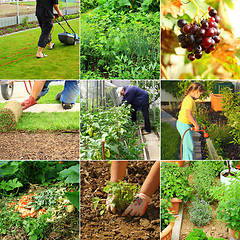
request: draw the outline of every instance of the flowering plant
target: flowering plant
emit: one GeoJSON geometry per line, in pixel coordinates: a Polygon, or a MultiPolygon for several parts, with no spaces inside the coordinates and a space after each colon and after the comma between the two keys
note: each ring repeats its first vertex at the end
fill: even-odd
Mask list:
{"type": "Polygon", "coordinates": [[[212,219],[212,210],[208,203],[206,201],[197,199],[193,201],[192,200],[191,206],[188,207],[188,209],[190,216],[190,220],[194,225],[199,226],[203,226],[210,222],[212,219]]]}

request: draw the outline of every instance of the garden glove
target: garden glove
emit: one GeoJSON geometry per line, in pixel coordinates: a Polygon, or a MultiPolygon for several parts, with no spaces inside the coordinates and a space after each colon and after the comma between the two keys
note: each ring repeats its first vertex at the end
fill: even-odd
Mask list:
{"type": "Polygon", "coordinates": [[[113,204],[113,202],[116,197],[116,196],[112,194],[108,194],[108,196],[106,202],[106,210],[109,212],[111,212],[115,214],[116,212],[115,204],[113,204]]]}
{"type": "Polygon", "coordinates": [[[127,209],[126,209],[122,215],[123,216],[125,216],[130,213],[131,216],[143,216],[145,212],[149,202],[150,202],[151,198],[144,194],[144,193],[140,193],[136,195],[136,198],[133,203],[129,205],[127,209]]]}
{"type": "Polygon", "coordinates": [[[37,102],[31,95],[27,100],[25,100],[21,103],[23,110],[25,110],[30,107],[38,103],[37,102]]]}

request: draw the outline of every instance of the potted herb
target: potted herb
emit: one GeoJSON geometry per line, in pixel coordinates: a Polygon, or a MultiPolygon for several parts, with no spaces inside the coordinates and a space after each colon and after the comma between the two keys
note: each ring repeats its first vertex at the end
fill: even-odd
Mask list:
{"type": "Polygon", "coordinates": [[[240,172],[236,172],[236,174],[234,178],[232,175],[229,186],[223,185],[219,187],[216,188],[214,192],[215,197],[219,200],[219,205],[217,211],[217,216],[218,220],[222,220],[226,222],[227,227],[229,228],[230,236],[234,239],[240,239],[240,216],[239,212],[240,206],[240,183],[239,185],[240,177],[240,172]]]}
{"type": "Polygon", "coordinates": [[[169,206],[172,204],[167,200],[165,199],[161,199],[161,235],[160,233],[161,240],[166,240],[171,239],[172,234],[172,230],[175,222],[175,219],[173,215],[169,210],[169,206]]]}
{"type": "Polygon", "coordinates": [[[225,169],[220,173],[220,177],[221,183],[226,185],[226,186],[230,184],[230,180],[231,178],[229,177],[233,176],[233,177],[235,176],[237,171],[239,170],[235,169],[234,169],[237,165],[240,162],[238,161],[233,161],[227,160],[226,159],[225,164],[227,167],[227,169],[225,169]]]}
{"type": "Polygon", "coordinates": [[[177,163],[173,163],[163,162],[161,165],[161,198],[166,199],[172,202],[173,206],[174,207],[169,209],[175,212],[173,213],[178,214],[179,204],[180,202],[184,201],[188,201],[191,199],[193,190],[190,186],[188,181],[188,177],[190,173],[190,168],[188,167],[184,168],[180,167],[177,163]]]}

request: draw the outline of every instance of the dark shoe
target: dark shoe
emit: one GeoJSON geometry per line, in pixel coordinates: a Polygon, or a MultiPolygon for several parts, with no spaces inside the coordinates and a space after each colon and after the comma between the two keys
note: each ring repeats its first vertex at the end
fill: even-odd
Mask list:
{"type": "Polygon", "coordinates": [[[55,45],[55,43],[52,43],[52,48],[49,47],[49,50],[53,50],[53,49],[55,45]]]}
{"type": "Polygon", "coordinates": [[[47,57],[47,55],[45,54],[43,54],[43,57],[36,57],[37,59],[47,57]]]}
{"type": "Polygon", "coordinates": [[[42,96],[38,96],[36,99],[37,102],[41,97],[42,96]]]}
{"type": "Polygon", "coordinates": [[[62,106],[64,110],[69,109],[73,109],[71,108],[75,105],[71,103],[70,104],[66,103],[64,103],[62,102],[62,106]]]}
{"type": "Polygon", "coordinates": [[[56,101],[59,101],[63,92],[64,91],[62,91],[58,93],[55,98],[56,101]]]}

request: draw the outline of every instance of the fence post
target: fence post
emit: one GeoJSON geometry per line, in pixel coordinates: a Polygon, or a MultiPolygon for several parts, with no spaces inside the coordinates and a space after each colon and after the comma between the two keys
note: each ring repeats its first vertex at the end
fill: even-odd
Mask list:
{"type": "Polygon", "coordinates": [[[65,15],[69,14],[68,13],[68,0],[66,0],[66,4],[65,15]]]}
{"type": "Polygon", "coordinates": [[[17,0],[17,24],[20,24],[19,13],[19,0],[17,0]]]}

